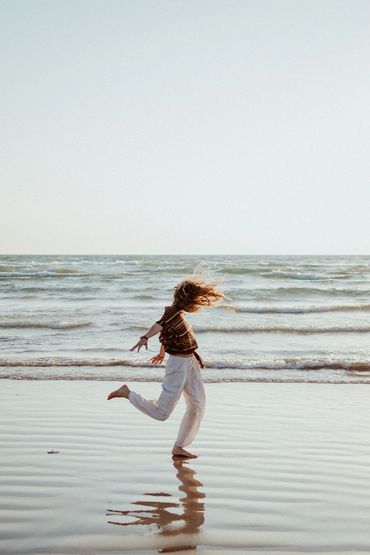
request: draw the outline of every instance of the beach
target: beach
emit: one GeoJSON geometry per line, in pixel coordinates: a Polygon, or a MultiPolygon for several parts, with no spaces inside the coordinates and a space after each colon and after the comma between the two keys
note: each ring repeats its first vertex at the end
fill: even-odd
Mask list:
{"type": "MultiPolygon", "coordinates": [[[[201,428],[192,448],[200,457],[186,462],[172,460],[170,452],[184,408],[182,398],[168,421],[159,422],[146,417],[125,400],[106,401],[107,394],[117,387],[117,382],[95,381],[2,380],[0,391],[0,442],[1,446],[0,475],[0,554],[46,553],[61,554],[185,552],[194,548],[203,553],[369,553],[370,465],[368,386],[363,384],[241,383],[206,383],[207,407],[201,428]]],[[[161,384],[129,382],[129,386],[149,398],[157,398],[161,384]]]]}
{"type": "Polygon", "coordinates": [[[196,550],[206,554],[251,553],[370,553],[370,496],[369,395],[370,377],[369,322],[370,256],[256,256],[44,255],[0,256],[1,301],[0,336],[0,555],[47,554],[141,554],[196,550]],[[165,365],[153,366],[150,359],[159,352],[158,337],[150,338],[148,351],[134,352],[129,350],[170,303],[175,285],[202,263],[224,279],[223,291],[232,299],[226,304],[186,316],[199,341],[199,352],[205,363],[202,373],[207,395],[206,413],[192,448],[200,457],[190,461],[172,461],[171,450],[184,409],[183,398],[167,422],[156,422],[138,411],[126,400],[105,398],[123,382],[149,399],[158,398],[165,365]]]}

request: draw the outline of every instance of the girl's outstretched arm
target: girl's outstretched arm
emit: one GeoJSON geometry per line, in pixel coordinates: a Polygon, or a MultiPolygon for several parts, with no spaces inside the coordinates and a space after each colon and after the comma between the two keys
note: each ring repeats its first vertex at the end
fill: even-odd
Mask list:
{"type": "Polygon", "coordinates": [[[147,351],[148,347],[148,339],[153,336],[160,332],[162,330],[162,326],[158,323],[154,323],[149,329],[139,340],[130,350],[130,351],[134,351],[137,347],[137,352],[139,352],[141,347],[145,345],[147,351]]]}

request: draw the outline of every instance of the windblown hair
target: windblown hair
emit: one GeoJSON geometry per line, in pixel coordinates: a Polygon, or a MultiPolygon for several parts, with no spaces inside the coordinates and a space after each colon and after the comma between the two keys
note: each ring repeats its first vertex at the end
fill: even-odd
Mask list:
{"type": "Polygon", "coordinates": [[[226,299],[232,300],[222,292],[217,289],[218,285],[216,281],[210,281],[208,282],[201,279],[185,279],[176,286],[174,290],[174,304],[178,307],[188,312],[195,312],[204,307],[209,307],[219,303],[226,299]]]}

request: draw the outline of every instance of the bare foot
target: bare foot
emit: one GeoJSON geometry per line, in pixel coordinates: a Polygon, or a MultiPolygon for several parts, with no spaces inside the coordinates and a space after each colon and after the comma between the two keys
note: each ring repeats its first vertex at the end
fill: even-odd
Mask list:
{"type": "Polygon", "coordinates": [[[129,397],[130,390],[127,385],[123,384],[125,385],[122,386],[118,389],[112,392],[108,395],[107,400],[111,400],[112,398],[119,397],[128,399],[129,397]]]}
{"type": "Polygon", "coordinates": [[[173,450],[172,451],[172,455],[173,457],[192,458],[197,458],[197,455],[185,450],[185,449],[179,446],[174,446],[173,450]]]}

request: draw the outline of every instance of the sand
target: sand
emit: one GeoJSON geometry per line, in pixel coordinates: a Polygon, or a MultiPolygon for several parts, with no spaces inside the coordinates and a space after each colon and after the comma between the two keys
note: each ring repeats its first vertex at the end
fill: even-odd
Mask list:
{"type": "MultiPolygon", "coordinates": [[[[1,380],[0,385],[0,554],[27,554],[40,553],[65,554],[186,552],[195,546],[203,555],[238,553],[370,553],[370,495],[369,388],[365,385],[238,383],[207,384],[207,410],[198,436],[192,447],[201,457],[190,462],[172,463],[170,451],[184,407],[182,400],[168,422],[157,422],[138,412],[125,400],[105,401],[106,394],[117,387],[117,382],[51,381],[21,381],[1,380]]],[[[153,399],[159,391],[159,383],[130,383],[131,387],[153,399]]]]}

